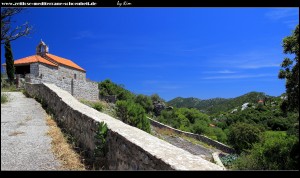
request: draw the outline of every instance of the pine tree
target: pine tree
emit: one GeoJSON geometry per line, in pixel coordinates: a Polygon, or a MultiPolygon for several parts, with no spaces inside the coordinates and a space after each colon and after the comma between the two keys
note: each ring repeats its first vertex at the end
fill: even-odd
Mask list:
{"type": "Polygon", "coordinates": [[[8,78],[10,83],[12,84],[14,80],[14,74],[15,72],[14,63],[12,51],[10,43],[10,41],[6,41],[5,44],[5,50],[6,66],[6,70],[8,78]]]}

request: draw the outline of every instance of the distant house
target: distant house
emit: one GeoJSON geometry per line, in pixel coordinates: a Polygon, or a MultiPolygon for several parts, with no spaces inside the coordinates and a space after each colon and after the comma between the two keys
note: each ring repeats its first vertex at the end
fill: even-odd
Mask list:
{"type": "Polygon", "coordinates": [[[259,100],[258,103],[264,103],[264,101],[263,100],[259,100]]]}
{"type": "MultiPolygon", "coordinates": [[[[35,83],[42,83],[42,82],[55,84],[59,87],[69,92],[74,96],[79,98],[83,98],[92,100],[96,100],[100,98],[98,98],[99,92],[97,83],[93,82],[86,81],[86,71],[81,67],[74,62],[68,59],[54,55],[49,53],[49,49],[47,45],[41,40],[36,49],[36,54],[34,55],[15,60],[14,62],[15,68],[15,74],[20,74],[21,77],[25,78],[26,82],[35,83]]],[[[6,71],[6,63],[2,64],[5,73],[6,71]]]]}
{"type": "Polygon", "coordinates": [[[215,125],[213,124],[209,124],[210,127],[215,127],[215,125]]]}

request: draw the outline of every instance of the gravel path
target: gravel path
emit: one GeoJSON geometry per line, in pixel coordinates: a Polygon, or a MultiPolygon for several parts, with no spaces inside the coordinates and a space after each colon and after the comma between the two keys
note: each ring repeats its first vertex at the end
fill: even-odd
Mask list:
{"type": "Polygon", "coordinates": [[[46,113],[39,103],[31,98],[27,98],[20,92],[5,92],[9,98],[9,102],[1,105],[1,170],[55,170],[59,169],[61,165],[58,160],[56,160],[51,150],[51,138],[47,134],[48,127],[46,124],[46,113]]]}
{"type": "Polygon", "coordinates": [[[157,133],[155,127],[151,126],[151,130],[155,135],[172,144],[173,145],[183,149],[191,153],[191,154],[198,155],[207,160],[211,161],[212,159],[212,153],[215,152],[221,152],[221,151],[215,148],[207,148],[201,145],[197,144],[195,144],[182,138],[174,136],[164,135],[157,133]]]}

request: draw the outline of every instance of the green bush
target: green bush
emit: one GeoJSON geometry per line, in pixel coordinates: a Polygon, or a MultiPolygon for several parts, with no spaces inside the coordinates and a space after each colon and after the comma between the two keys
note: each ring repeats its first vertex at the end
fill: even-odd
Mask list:
{"type": "Polygon", "coordinates": [[[97,102],[93,104],[92,107],[93,108],[99,111],[102,111],[103,109],[103,105],[101,103],[97,102]]]}
{"type": "Polygon", "coordinates": [[[100,102],[91,101],[83,99],[80,99],[80,102],[86,105],[95,109],[99,111],[103,111],[104,107],[100,102]]]}
{"type": "Polygon", "coordinates": [[[145,109],[146,113],[148,113],[152,112],[154,108],[151,98],[145,95],[139,94],[141,95],[137,95],[135,98],[135,103],[139,104],[145,109]]]}
{"type": "Polygon", "coordinates": [[[192,127],[192,131],[197,134],[201,134],[199,135],[203,134],[208,133],[208,123],[202,120],[200,120],[196,122],[195,123],[192,127]]]}
{"type": "Polygon", "coordinates": [[[145,111],[141,105],[137,104],[132,101],[117,101],[116,106],[116,111],[117,117],[119,117],[123,122],[135,127],[136,127],[149,133],[150,133],[150,124],[149,120],[146,116],[146,115],[145,111]]]}
{"type": "Polygon", "coordinates": [[[19,88],[18,90],[14,84],[6,83],[4,83],[2,88],[1,89],[2,92],[12,92],[19,91],[19,88]]]}
{"type": "Polygon", "coordinates": [[[261,170],[299,170],[299,138],[293,136],[289,136],[284,132],[268,131],[264,133],[261,143],[254,144],[253,148],[249,154],[244,153],[239,157],[234,165],[234,169],[244,170],[242,169],[261,170]]]}
{"type": "Polygon", "coordinates": [[[232,125],[229,130],[228,141],[236,150],[236,151],[240,152],[244,150],[245,149],[250,149],[252,148],[253,144],[260,141],[260,136],[261,132],[258,127],[253,126],[252,124],[242,123],[238,122],[238,123],[232,125]]]}
{"type": "Polygon", "coordinates": [[[1,104],[8,102],[8,96],[5,94],[1,93],[1,104]]]}
{"type": "Polygon", "coordinates": [[[106,148],[107,140],[106,140],[108,129],[107,124],[103,122],[100,122],[98,126],[98,128],[97,132],[95,136],[96,142],[95,140],[95,145],[94,156],[98,157],[98,156],[102,157],[106,155],[107,151],[107,146],[106,148]]]}
{"type": "Polygon", "coordinates": [[[99,91],[101,96],[105,96],[116,95],[118,100],[130,100],[134,99],[134,94],[133,94],[129,91],[125,89],[123,85],[119,85],[115,83],[108,79],[107,79],[103,81],[98,83],[98,85],[99,91]]]}
{"type": "Polygon", "coordinates": [[[217,137],[217,141],[224,143],[228,142],[227,141],[227,136],[221,128],[219,128],[215,127],[217,128],[212,128],[213,131],[215,136],[217,137]]]}

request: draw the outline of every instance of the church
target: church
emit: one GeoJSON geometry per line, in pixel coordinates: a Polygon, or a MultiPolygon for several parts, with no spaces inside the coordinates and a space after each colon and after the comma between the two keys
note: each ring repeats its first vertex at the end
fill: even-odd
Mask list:
{"type": "MultiPolygon", "coordinates": [[[[68,59],[54,55],[49,53],[49,47],[41,40],[36,49],[36,54],[34,55],[15,60],[14,62],[15,70],[15,74],[19,74],[20,77],[25,79],[26,82],[38,84],[43,82],[48,83],[52,83],[65,90],[72,94],[75,97],[79,98],[83,98],[91,100],[99,100],[99,94],[98,85],[96,82],[86,81],[86,71],[81,67],[72,61],[68,59]]],[[[6,63],[2,64],[5,74],[6,72],[6,63]]]]}

